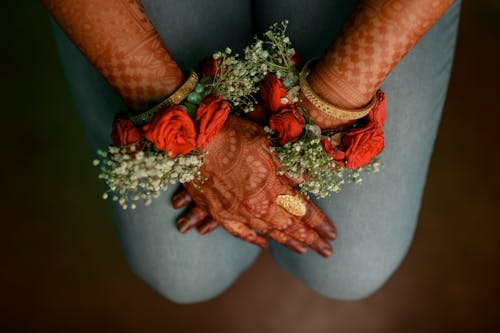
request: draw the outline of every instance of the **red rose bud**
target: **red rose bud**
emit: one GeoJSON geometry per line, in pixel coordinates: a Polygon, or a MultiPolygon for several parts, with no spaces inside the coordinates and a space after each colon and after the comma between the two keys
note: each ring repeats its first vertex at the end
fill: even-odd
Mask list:
{"type": "Polygon", "coordinates": [[[371,160],[383,150],[384,146],[384,136],[382,128],[378,126],[374,122],[363,127],[355,128],[343,135],[342,144],[345,148],[346,160],[346,167],[350,169],[361,167],[368,164],[371,160]]]}
{"type": "Polygon", "coordinates": [[[195,124],[198,131],[197,146],[200,147],[205,145],[212,141],[221,129],[225,122],[231,110],[229,103],[214,93],[210,95],[206,96],[200,104],[196,111],[195,124]]]}
{"type": "Polygon", "coordinates": [[[290,58],[290,62],[298,68],[301,68],[303,63],[302,61],[302,57],[300,53],[296,51],[295,51],[294,55],[290,58]]]}
{"type": "Polygon", "coordinates": [[[346,156],[345,152],[340,149],[329,140],[325,138],[321,140],[321,143],[327,154],[332,157],[332,159],[339,163],[340,165],[344,166],[344,161],[346,156]]]}
{"type": "Polygon", "coordinates": [[[364,118],[367,120],[371,123],[375,123],[378,127],[383,127],[384,124],[387,116],[386,113],[386,97],[385,93],[380,90],[378,90],[376,94],[376,100],[374,105],[372,109],[368,115],[364,118]]]}
{"type": "Polygon", "coordinates": [[[206,76],[213,77],[217,74],[218,67],[221,61],[220,59],[215,60],[212,56],[211,56],[204,58],[201,63],[201,72],[202,76],[206,76]]]}
{"type": "Polygon", "coordinates": [[[274,74],[266,76],[260,88],[263,104],[273,113],[277,112],[285,107],[289,107],[290,102],[287,96],[287,91],[283,86],[281,80],[277,78],[274,74]]]}
{"type": "Polygon", "coordinates": [[[170,158],[174,158],[178,155],[188,153],[194,149],[196,145],[196,133],[193,122],[183,107],[175,105],[163,109],[156,113],[151,122],[143,126],[146,139],[152,142],[159,149],[168,153],[170,158]]]}
{"type": "Polygon", "coordinates": [[[278,142],[281,146],[289,142],[293,142],[297,140],[301,137],[303,129],[305,125],[305,120],[301,113],[292,105],[288,108],[283,109],[280,111],[272,115],[271,116],[269,123],[272,130],[278,133],[278,142]]]}
{"type": "Polygon", "coordinates": [[[140,129],[136,127],[132,121],[127,119],[116,118],[113,123],[111,135],[111,139],[114,146],[119,147],[126,146],[139,141],[141,138],[143,133],[140,129]]]}

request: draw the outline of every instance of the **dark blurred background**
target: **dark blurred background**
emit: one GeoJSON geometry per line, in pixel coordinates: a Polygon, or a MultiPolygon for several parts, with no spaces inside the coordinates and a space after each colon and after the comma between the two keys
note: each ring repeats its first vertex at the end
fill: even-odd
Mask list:
{"type": "Polygon", "coordinates": [[[164,299],[129,271],[122,258],[106,203],[100,199],[101,187],[91,163],[93,153],[85,138],[70,97],[57,56],[46,13],[38,1],[2,1],[0,7],[2,39],[0,57],[1,129],[3,140],[1,157],[2,215],[0,250],[0,332],[135,332],[140,330],[170,332],[284,332],[500,332],[500,174],[498,167],[500,160],[500,99],[498,95],[500,71],[500,2],[493,0],[465,1],[454,69],[444,116],[431,166],[418,228],[413,245],[404,263],[383,289],[366,301],[342,302],[322,298],[273,264],[267,252],[226,293],[214,300],[198,305],[176,305],[164,299]]]}

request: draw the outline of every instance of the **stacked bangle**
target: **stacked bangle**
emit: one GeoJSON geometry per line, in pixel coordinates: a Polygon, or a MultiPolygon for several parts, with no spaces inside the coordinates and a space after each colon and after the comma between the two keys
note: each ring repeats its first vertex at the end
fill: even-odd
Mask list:
{"type": "Polygon", "coordinates": [[[375,104],[376,100],[376,96],[373,97],[369,103],[365,106],[361,108],[355,109],[345,109],[331,104],[326,101],[320,97],[314,92],[310,86],[307,81],[308,71],[308,65],[310,64],[311,60],[304,65],[302,70],[299,74],[299,83],[301,90],[303,94],[309,101],[313,105],[324,113],[331,116],[341,120],[356,120],[362,118],[368,114],[371,110],[375,104]]]}
{"type": "Polygon", "coordinates": [[[159,111],[162,107],[176,104],[180,104],[195,88],[199,80],[198,76],[196,72],[192,71],[189,76],[187,80],[174,92],[168,97],[157,105],[150,109],[138,115],[129,118],[136,124],[143,124],[149,122],[157,111],[159,111]]]}

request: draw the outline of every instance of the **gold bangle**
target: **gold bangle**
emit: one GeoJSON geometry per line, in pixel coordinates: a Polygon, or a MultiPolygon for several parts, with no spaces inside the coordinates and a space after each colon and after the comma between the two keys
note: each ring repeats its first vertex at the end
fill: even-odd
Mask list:
{"type": "Polygon", "coordinates": [[[175,91],[168,97],[157,105],[150,109],[138,115],[129,118],[136,124],[141,124],[148,123],[159,110],[164,107],[172,105],[179,104],[194,90],[199,81],[197,73],[194,71],[192,71],[187,80],[175,91]]]}
{"type": "Polygon", "coordinates": [[[160,107],[163,106],[163,103],[168,103],[168,105],[177,104],[181,103],[195,88],[198,83],[198,76],[196,72],[192,71],[190,75],[183,85],[178,89],[164,101],[165,102],[160,103],[160,107]]]}
{"type": "Polygon", "coordinates": [[[311,60],[309,60],[304,66],[302,70],[299,74],[299,82],[300,88],[303,94],[309,101],[312,104],[317,108],[326,114],[341,120],[354,120],[362,118],[368,114],[371,110],[375,104],[376,100],[376,94],[367,105],[361,108],[357,109],[345,109],[331,104],[324,100],[315,93],[309,85],[307,81],[307,68],[311,60]]]}

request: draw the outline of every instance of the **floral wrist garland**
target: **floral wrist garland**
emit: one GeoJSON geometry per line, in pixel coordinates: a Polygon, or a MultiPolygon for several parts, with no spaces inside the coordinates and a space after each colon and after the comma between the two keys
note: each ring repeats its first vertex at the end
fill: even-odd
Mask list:
{"type": "Polygon", "coordinates": [[[300,90],[298,83],[300,56],[292,47],[286,32],[288,21],[272,24],[264,36],[264,40],[256,38],[254,43],[245,48],[242,60],[228,48],[223,52],[218,52],[203,62],[201,79],[194,89],[180,105],[163,105],[149,111],[146,124],[137,116],[132,117],[123,113],[118,114],[114,121],[111,135],[112,143],[106,151],[100,150],[94,164],[100,168],[99,178],[103,179],[108,187],[102,198],[107,199],[112,191],[112,200],[118,202],[123,209],[136,209],[135,201],[144,199],[146,206],[171,184],[188,182],[201,178],[200,169],[204,161],[203,147],[217,135],[231,111],[254,120],[267,121],[265,129],[273,143],[270,148],[280,160],[283,167],[280,173],[302,180],[298,186],[303,193],[323,197],[333,192],[338,192],[346,181],[361,182],[360,171],[378,171],[381,162],[372,159],[383,150],[384,142],[382,127],[385,120],[385,96],[381,91],[377,92],[377,101],[371,112],[346,130],[322,132],[298,105],[300,90]]]}
{"type": "Polygon", "coordinates": [[[264,102],[272,113],[266,130],[278,145],[271,146],[271,151],[276,152],[283,167],[282,173],[302,181],[297,186],[306,195],[312,194],[319,198],[327,197],[333,192],[338,192],[346,181],[357,183],[362,181],[361,172],[378,172],[380,168],[380,161],[373,158],[380,153],[384,147],[383,127],[386,116],[386,105],[385,94],[379,90],[376,95],[375,103],[368,115],[358,120],[347,129],[322,131],[313,121],[306,116],[304,110],[289,101],[296,98],[289,95],[293,88],[287,91],[283,86],[280,80],[269,75],[261,88],[264,102]]]}

